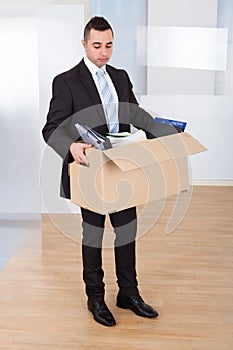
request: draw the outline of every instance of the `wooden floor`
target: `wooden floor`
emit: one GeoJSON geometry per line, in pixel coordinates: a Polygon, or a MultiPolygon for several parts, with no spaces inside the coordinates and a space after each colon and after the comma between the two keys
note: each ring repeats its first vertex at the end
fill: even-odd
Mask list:
{"type": "MultiPolygon", "coordinates": [[[[165,234],[165,227],[173,205],[173,200],[169,199],[156,225],[137,242],[138,258],[138,275],[141,293],[145,301],[157,308],[160,314],[159,318],[150,320],[138,317],[128,310],[118,309],[115,305],[116,289],[112,249],[104,249],[104,257],[106,292],[106,300],[117,321],[117,327],[106,328],[94,322],[86,307],[86,300],[81,275],[81,261],[80,246],[60,233],[47,216],[43,216],[42,255],[28,244],[23,248],[26,254],[13,256],[0,274],[0,349],[41,350],[107,349],[134,350],[138,349],[177,350],[233,350],[233,187],[195,187],[188,212],[179,227],[170,235],[165,234]]],[[[147,218],[147,222],[155,220],[152,211],[147,218]]]]}

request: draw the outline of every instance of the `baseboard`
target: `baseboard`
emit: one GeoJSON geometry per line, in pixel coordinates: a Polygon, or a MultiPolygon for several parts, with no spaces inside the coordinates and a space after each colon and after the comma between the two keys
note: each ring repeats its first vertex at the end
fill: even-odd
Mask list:
{"type": "Polygon", "coordinates": [[[192,185],[195,186],[233,186],[233,180],[218,180],[200,179],[193,179],[191,182],[192,185]]]}

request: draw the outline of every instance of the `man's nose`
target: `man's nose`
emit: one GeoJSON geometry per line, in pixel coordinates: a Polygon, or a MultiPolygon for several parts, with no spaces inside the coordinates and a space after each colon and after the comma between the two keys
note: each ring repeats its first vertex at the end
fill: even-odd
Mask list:
{"type": "Polygon", "coordinates": [[[102,49],[101,47],[101,54],[104,56],[108,55],[107,54],[107,50],[104,46],[102,49]]]}

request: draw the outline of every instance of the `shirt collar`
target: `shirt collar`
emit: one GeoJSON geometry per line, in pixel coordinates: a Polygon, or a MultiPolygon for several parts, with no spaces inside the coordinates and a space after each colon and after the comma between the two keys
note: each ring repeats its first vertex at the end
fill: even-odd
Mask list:
{"type": "MultiPolygon", "coordinates": [[[[91,73],[93,75],[97,74],[96,73],[100,68],[93,63],[93,62],[89,60],[87,56],[84,56],[84,62],[91,73]]],[[[106,65],[105,65],[101,67],[104,71],[106,74],[106,65]]]]}

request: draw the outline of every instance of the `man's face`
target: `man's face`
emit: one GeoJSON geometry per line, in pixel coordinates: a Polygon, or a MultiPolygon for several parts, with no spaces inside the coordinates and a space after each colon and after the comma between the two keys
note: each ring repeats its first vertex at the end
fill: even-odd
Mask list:
{"type": "Polygon", "coordinates": [[[82,39],[82,43],[86,52],[86,54],[90,61],[91,61],[97,66],[100,68],[106,64],[109,60],[112,54],[113,48],[113,37],[111,29],[110,29],[103,31],[98,31],[94,29],[91,29],[89,37],[87,41],[87,43],[83,40],[82,39]]]}

